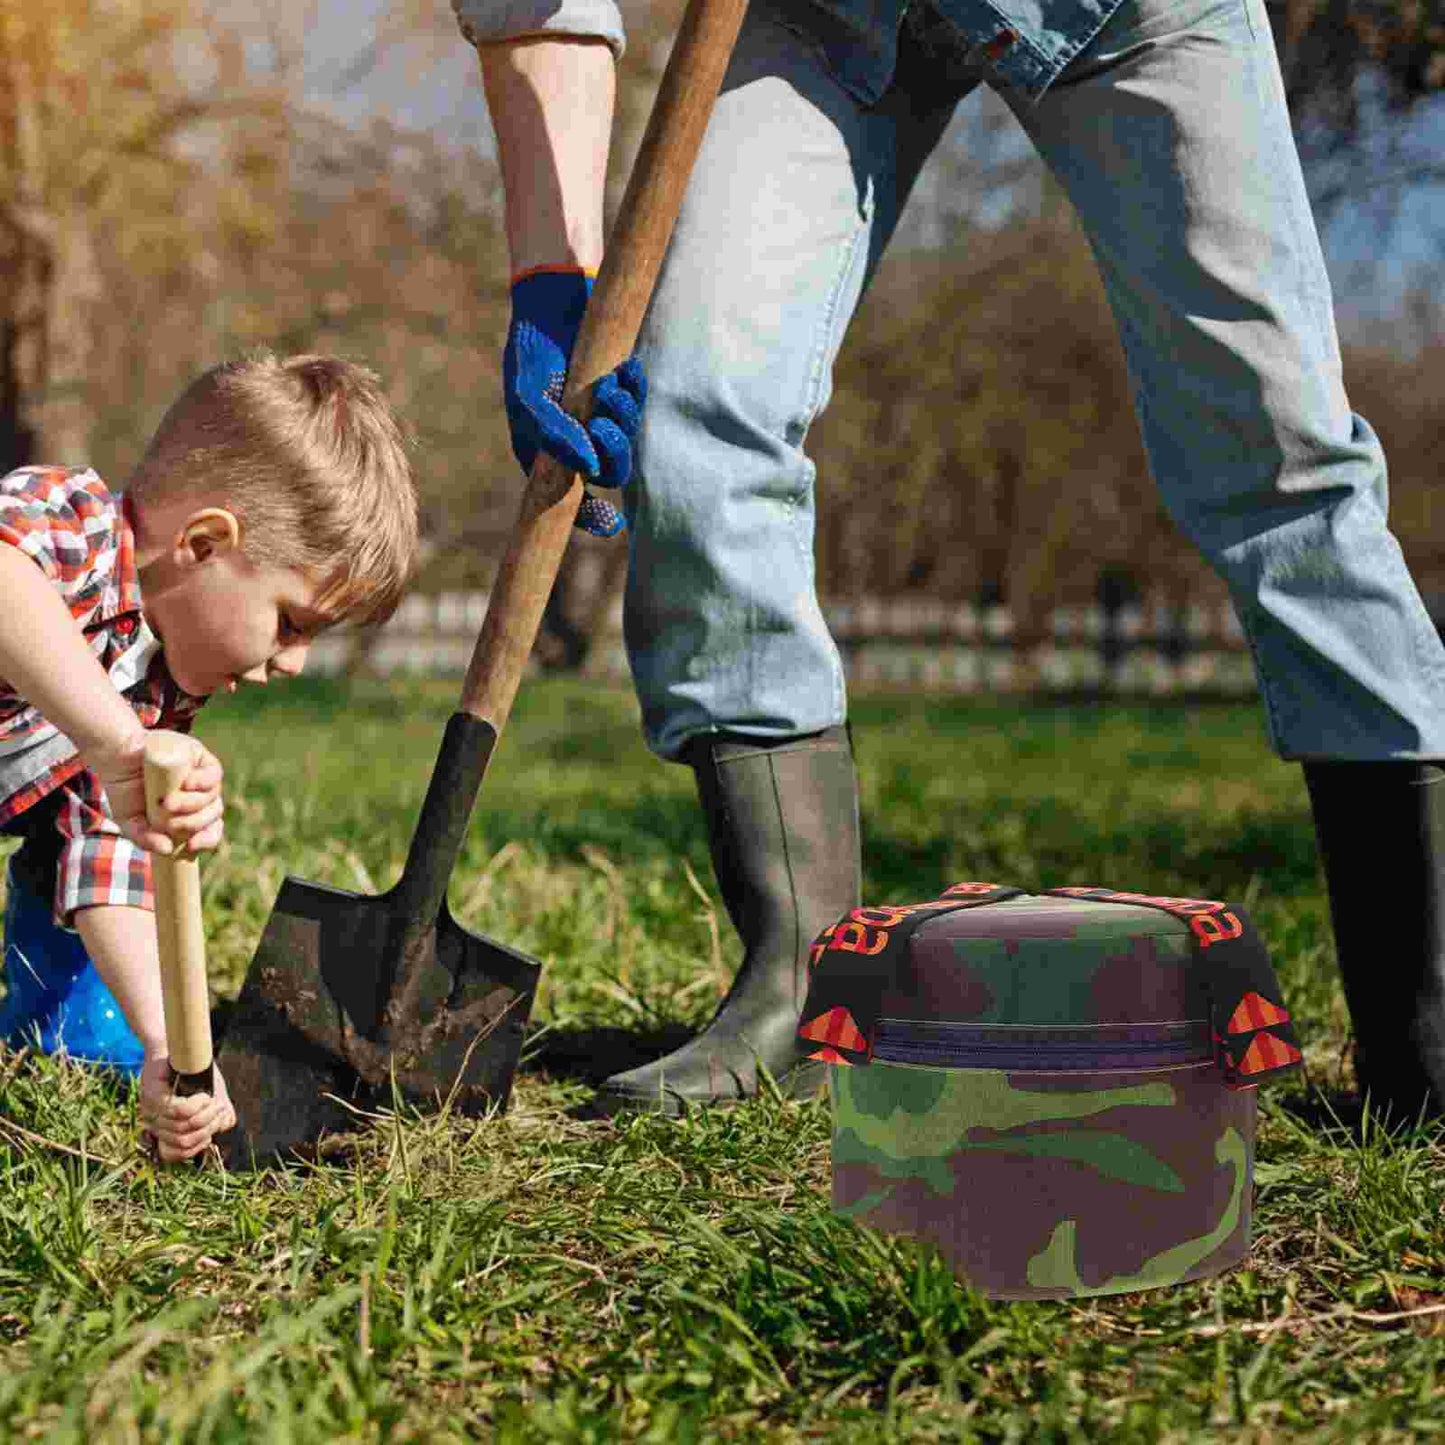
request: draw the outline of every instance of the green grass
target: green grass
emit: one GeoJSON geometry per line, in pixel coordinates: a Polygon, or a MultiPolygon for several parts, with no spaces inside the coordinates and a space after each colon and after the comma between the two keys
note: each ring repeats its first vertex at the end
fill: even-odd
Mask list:
{"type": "MultiPolygon", "coordinates": [[[[1249,1267],[1217,1281],[1075,1305],[990,1303],[964,1289],[925,1251],[860,1230],[829,1214],[827,1106],[773,1098],[684,1120],[581,1121],[569,1114],[605,1062],[705,1019],[738,956],[716,898],[688,773],[646,756],[628,693],[551,681],[527,685],[493,765],[451,893],[461,919],[546,961],[534,1043],[507,1116],[479,1122],[384,1115],[331,1163],[262,1176],[157,1170],[134,1155],[135,1103],[128,1089],[48,1060],[0,1053],[0,1248],[0,1440],[540,1441],[1409,1440],[1445,1432],[1445,1311],[1445,1183],[1445,1146],[1438,1130],[1391,1141],[1350,1114],[1346,1029],[1300,774],[1270,757],[1253,708],[1031,707],[1006,703],[860,698],[853,709],[864,796],[868,901],[919,901],[962,877],[1223,895],[1251,904],[1307,1041],[1308,1076],[1262,1096],[1255,1245],[1249,1267]]],[[[210,954],[218,994],[235,992],[284,873],[367,892],[396,877],[455,687],[304,683],[216,702],[197,727],[228,768],[227,842],[204,866],[210,954]]]]}

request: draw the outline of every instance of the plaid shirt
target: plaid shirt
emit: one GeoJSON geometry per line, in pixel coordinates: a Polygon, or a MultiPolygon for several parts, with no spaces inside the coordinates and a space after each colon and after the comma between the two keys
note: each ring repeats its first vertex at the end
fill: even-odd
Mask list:
{"type": "MultiPolygon", "coordinates": [[[[187,732],[204,699],[183,692],[167,670],[160,642],[145,621],[135,557],[135,537],[128,504],[88,468],[31,466],[0,477],[0,540],[29,555],[61,594],[97,658],[148,729],[161,727],[187,732]]],[[[122,904],[154,910],[149,854],[126,839],[113,821],[103,787],[81,759],[74,744],[0,678],[0,825],[9,824],[57,790],[63,797],[55,822],[62,837],[52,911],[57,924],[71,930],[74,911],[91,905],[122,904]]]]}

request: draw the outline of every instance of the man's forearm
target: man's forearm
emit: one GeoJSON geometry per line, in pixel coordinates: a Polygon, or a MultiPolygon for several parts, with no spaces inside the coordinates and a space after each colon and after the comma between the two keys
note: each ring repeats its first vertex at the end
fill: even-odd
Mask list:
{"type": "Polygon", "coordinates": [[[156,928],[154,913],[133,906],[105,905],[78,909],[74,916],[75,925],[99,974],[120,1005],[128,1023],[144,1045],[147,1059],[164,1056],[167,1050],[156,928]]]}
{"type": "Polygon", "coordinates": [[[614,59],[606,42],[581,36],[501,42],[478,47],[484,87],[497,140],[506,198],[506,231],[513,274],[538,266],[571,264],[595,270],[604,251],[603,207],[615,85],[614,59]]]}
{"type": "Polygon", "coordinates": [[[89,757],[98,754],[114,755],[130,747],[143,747],[144,727],[91,651],[63,599],[33,560],[11,544],[0,542],[0,677],[89,757]]]}

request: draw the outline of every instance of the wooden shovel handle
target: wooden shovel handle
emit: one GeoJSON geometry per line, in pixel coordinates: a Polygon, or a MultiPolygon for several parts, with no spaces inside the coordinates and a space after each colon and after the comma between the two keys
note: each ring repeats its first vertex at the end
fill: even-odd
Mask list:
{"type": "MultiPolygon", "coordinates": [[[[698,149],[746,9],[747,0],[689,0],[573,352],[563,406],[583,421],[589,415],[592,385],[627,359],[633,350],[698,149]]],[[[584,492],[580,480],[545,453],[540,453],[523,494],[519,518],[492,589],[488,613],[464,682],[459,708],[502,732],[532,648],[584,492]]]]}
{"type": "MultiPolygon", "coordinates": [[[[212,1041],[198,860],[192,855],[166,855],[151,854],[164,1011],[170,1062],[179,1094],[211,1091],[212,1041]]],[[[183,780],[190,768],[195,743],[183,734],[157,729],[147,735],[144,771],[148,814],[154,815],[162,800],[183,780]]]]}

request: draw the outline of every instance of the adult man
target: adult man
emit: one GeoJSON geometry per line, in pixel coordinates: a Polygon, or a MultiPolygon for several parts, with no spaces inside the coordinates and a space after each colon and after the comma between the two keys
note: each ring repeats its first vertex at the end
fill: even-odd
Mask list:
{"type": "MultiPolygon", "coordinates": [[[[636,441],[636,482],[623,494],[633,532],[624,629],[650,748],[695,768],[722,892],[748,950],[734,988],[707,1031],[667,1059],[606,1081],[606,1105],[674,1108],[751,1091],[754,1056],[801,1087],[790,1042],[809,936],[856,900],[856,799],[840,663],[813,594],[813,475],[803,437],[827,399],[832,359],[917,173],[963,94],[985,81],[1004,99],[1074,203],[1097,256],[1126,350],[1151,466],[1171,514],[1226,581],[1253,651],[1274,749],[1304,765],[1326,871],[1362,1086],[1398,1116],[1445,1102],[1445,653],[1386,524],[1385,460],[1374,434],[1346,403],[1327,279],[1291,135],[1264,0],[755,0],[728,71],[639,346],[651,393],[636,441]]],[[[547,333],[563,356],[585,271],[600,258],[602,175],[621,22],[612,0],[453,0],[464,33],[477,45],[502,160],[514,273],[568,266],[531,293],[525,275],[515,288],[508,389],[515,436],[597,471],[596,458],[541,407],[547,369],[516,364],[518,336],[547,333]]],[[[596,438],[604,481],[626,471],[626,439],[605,423],[596,438]]]]}

